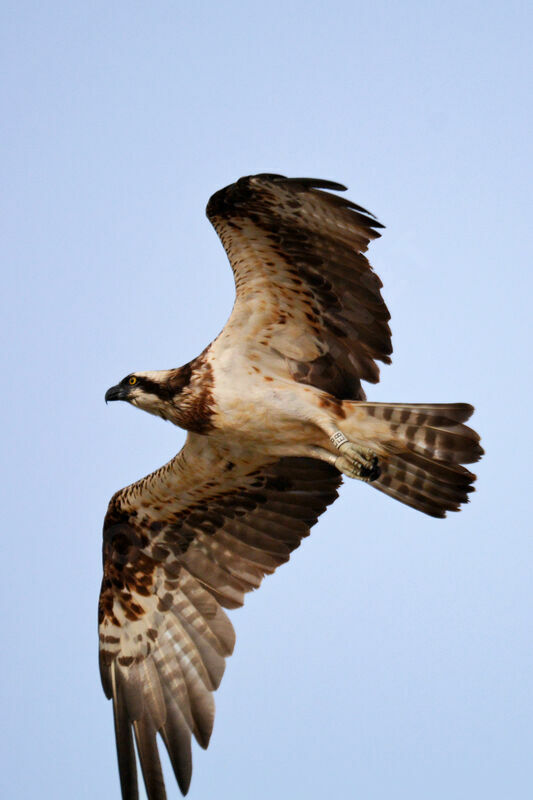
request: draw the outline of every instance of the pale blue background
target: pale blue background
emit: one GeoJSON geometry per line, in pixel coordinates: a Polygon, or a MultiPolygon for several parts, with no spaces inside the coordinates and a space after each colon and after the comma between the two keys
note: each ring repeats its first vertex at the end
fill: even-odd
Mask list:
{"type": "Polygon", "coordinates": [[[531,264],[531,5],[520,2],[95,2],[16,2],[2,5],[2,323],[3,487],[2,520],[2,702],[0,794],[3,798],[119,798],[111,710],[101,691],[97,670],[96,602],[100,579],[100,531],[110,494],[168,460],[184,440],[181,431],[122,404],[104,406],[104,391],[131,370],[178,366],[193,357],[217,334],[230,312],[234,288],[223,250],[203,214],[209,194],[242,175],[265,170],[345,181],[352,199],[372,209],[388,227],[370,252],[393,316],[394,362],[369,397],[380,400],[473,402],[487,455],[479,467],[479,489],[470,506],[442,523],[418,514],[357,483],[350,484],[298,553],[232,616],[239,639],[217,699],[217,719],[209,752],[196,751],[191,800],[359,798],[363,800],[529,799],[532,791],[531,500],[530,326],[531,264]]]}

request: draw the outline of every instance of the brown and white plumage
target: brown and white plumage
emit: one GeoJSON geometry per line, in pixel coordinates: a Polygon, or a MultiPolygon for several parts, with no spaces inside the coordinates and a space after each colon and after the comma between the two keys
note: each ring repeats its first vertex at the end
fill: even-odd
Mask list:
{"type": "Polygon", "coordinates": [[[235,608],[243,604],[245,593],[259,586],[264,576],[286,561],[321,513],[336,497],[341,480],[338,471],[319,460],[282,458],[269,463],[240,452],[214,446],[206,437],[190,433],[184,448],[171,462],[141,481],[117,493],[110,504],[104,525],[104,576],[100,601],[100,660],[102,680],[106,696],[114,698],[118,756],[124,798],[136,798],[135,764],[131,735],[132,722],[149,798],[165,797],[155,738],[158,730],[167,747],[181,790],[187,792],[191,775],[190,735],[207,748],[214,719],[212,691],[218,687],[225,668],[225,658],[233,651],[234,631],[222,607],[235,608]]]}
{"type": "Polygon", "coordinates": [[[381,224],[366,210],[343,198],[319,189],[345,190],[344,186],[333,182],[305,179],[287,179],[280,176],[259,175],[243,179],[215,194],[208,203],[207,213],[227,252],[234,273],[237,295],[232,315],[222,336],[233,336],[235,329],[248,340],[259,340],[286,357],[290,373],[296,380],[313,385],[338,397],[359,399],[363,397],[360,381],[378,382],[380,373],[374,360],[390,363],[391,346],[390,315],[381,295],[382,284],[364,255],[370,241],[378,237],[381,224]],[[261,313],[249,314],[259,296],[261,300],[261,313]]]}
{"type": "Polygon", "coordinates": [[[104,525],[104,574],[100,599],[100,670],[105,694],[113,700],[119,769],[124,800],[138,797],[134,744],[135,740],[149,800],[166,798],[156,739],[158,734],[166,745],[181,791],[187,792],[191,776],[191,736],[206,748],[214,720],[213,691],[218,687],[234,643],[234,630],[223,609],[241,606],[245,595],[286,560],[337,494],[342,474],[370,481],[375,488],[431,516],[442,516],[466,502],[475,477],[462,464],[477,460],[482,452],[477,434],[464,424],[474,409],[466,404],[387,404],[366,402],[360,380],[378,381],[377,359],[389,364],[391,349],[388,311],[380,294],[381,284],[363,254],[381,226],[367,211],[323,189],[345,189],[325,181],[259,175],[243,179],[213,195],[206,210],[227,251],[235,277],[237,301],[222,334],[197,358],[179,369],[133,373],[107,392],[106,400],[122,399],[189,430],[185,447],[166,466],[117,493],[110,502],[104,525]]]}

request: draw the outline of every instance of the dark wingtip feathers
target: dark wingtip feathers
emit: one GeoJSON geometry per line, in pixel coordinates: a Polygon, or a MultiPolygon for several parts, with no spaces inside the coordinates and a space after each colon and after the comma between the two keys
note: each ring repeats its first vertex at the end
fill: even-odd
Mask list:
{"type": "MultiPolygon", "coordinates": [[[[307,191],[312,190],[347,191],[347,187],[341,183],[318,178],[289,178],[283,175],[274,173],[257,173],[259,174],[242,177],[235,182],[221,189],[212,195],[206,207],[206,213],[209,218],[224,214],[233,204],[237,198],[242,199],[241,194],[245,197],[249,192],[253,190],[254,184],[263,183],[285,184],[296,191],[301,190],[307,191]]],[[[335,204],[352,210],[367,217],[366,223],[372,228],[385,228],[383,224],[378,221],[374,214],[363,207],[345,198],[335,195],[325,194],[329,201],[335,204]]],[[[380,234],[374,233],[375,238],[380,234]]]]}
{"type": "Polygon", "coordinates": [[[289,184],[305,186],[307,188],[324,189],[336,191],[347,191],[347,187],[343,184],[336,182],[323,179],[313,178],[287,178],[283,179],[289,184]]]}

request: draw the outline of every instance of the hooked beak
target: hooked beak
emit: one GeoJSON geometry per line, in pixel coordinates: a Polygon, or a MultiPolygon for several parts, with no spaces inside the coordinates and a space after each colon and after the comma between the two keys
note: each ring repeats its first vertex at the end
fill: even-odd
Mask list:
{"type": "Polygon", "coordinates": [[[123,400],[127,400],[128,391],[126,387],[117,385],[108,389],[105,395],[105,400],[106,404],[110,401],[123,400]]]}

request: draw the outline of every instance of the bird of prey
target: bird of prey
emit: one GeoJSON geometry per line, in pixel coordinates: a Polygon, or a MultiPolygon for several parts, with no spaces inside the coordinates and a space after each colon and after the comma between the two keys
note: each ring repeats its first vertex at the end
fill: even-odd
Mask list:
{"type": "Polygon", "coordinates": [[[225,247],[234,275],[237,295],[231,315],[221,334],[194,360],[179,368],[131,373],[106,392],[105,401],[122,400],[187,430],[185,446],[172,460],[148,476],[117,492],[109,503],[103,530],[103,576],[99,608],[100,671],[104,691],[113,704],[122,800],[138,798],[135,743],[149,800],[166,798],[156,735],[165,743],[181,792],[187,793],[191,777],[191,735],[206,748],[214,721],[214,694],[234,645],[234,630],[224,610],[242,606],[244,596],[285,561],[336,497],[343,475],[368,482],[370,486],[430,516],[441,517],[466,503],[475,477],[463,464],[477,461],[482,453],[478,435],[464,424],[474,410],[469,404],[368,403],[360,381],[378,382],[378,362],[391,363],[390,316],[380,291],[382,284],[363,253],[382,227],[373,214],[334,193],[347,187],[330,181],[261,174],[242,178],[211,196],[206,213],[225,247]]]}

